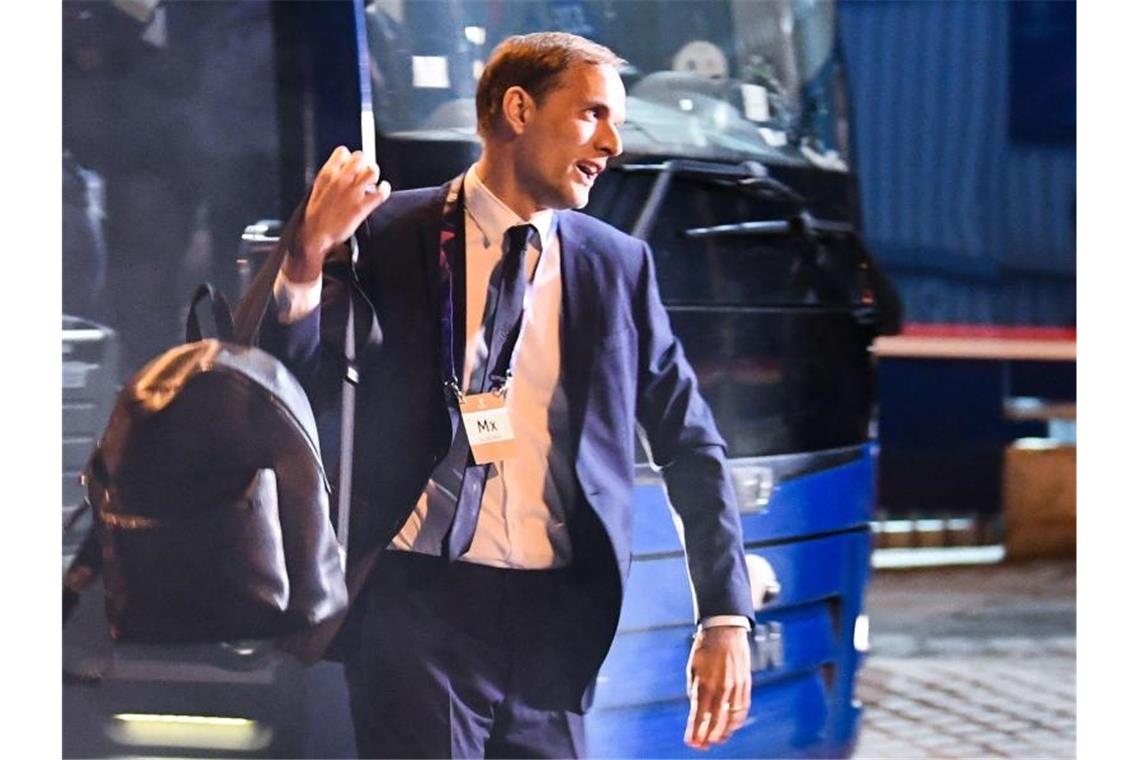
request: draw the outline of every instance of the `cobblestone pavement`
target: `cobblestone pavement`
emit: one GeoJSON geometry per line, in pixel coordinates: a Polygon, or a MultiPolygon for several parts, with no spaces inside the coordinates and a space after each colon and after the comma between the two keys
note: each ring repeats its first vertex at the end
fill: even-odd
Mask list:
{"type": "Polygon", "coordinates": [[[1071,758],[1075,756],[1075,562],[1055,561],[1027,564],[878,572],[871,582],[865,606],[871,620],[871,653],[860,675],[856,695],[864,703],[863,726],[854,758],[1071,758]]]}

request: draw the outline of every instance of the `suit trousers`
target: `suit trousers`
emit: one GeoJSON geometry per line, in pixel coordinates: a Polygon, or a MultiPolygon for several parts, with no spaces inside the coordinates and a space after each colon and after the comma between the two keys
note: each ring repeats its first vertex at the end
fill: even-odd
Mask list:
{"type": "Polygon", "coordinates": [[[384,551],[360,600],[354,640],[346,650],[345,669],[358,751],[361,757],[583,757],[586,751],[583,718],[579,711],[582,678],[571,653],[581,632],[575,628],[576,611],[590,604],[589,589],[567,569],[545,570],[501,569],[412,552],[384,551]]]}

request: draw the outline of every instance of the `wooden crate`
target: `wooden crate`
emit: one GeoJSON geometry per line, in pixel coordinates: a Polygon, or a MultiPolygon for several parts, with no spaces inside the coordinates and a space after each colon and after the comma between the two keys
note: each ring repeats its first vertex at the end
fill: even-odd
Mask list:
{"type": "Polygon", "coordinates": [[[1076,446],[1039,439],[1024,439],[1008,445],[1004,456],[1003,479],[1003,513],[1005,521],[1006,558],[1017,560],[1044,557],[1076,556],[1076,446]]]}

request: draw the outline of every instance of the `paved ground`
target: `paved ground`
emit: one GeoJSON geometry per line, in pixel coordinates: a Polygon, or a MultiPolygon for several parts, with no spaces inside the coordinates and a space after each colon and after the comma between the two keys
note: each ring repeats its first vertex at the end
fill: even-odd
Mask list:
{"type": "Polygon", "coordinates": [[[1071,561],[1041,561],[1028,564],[935,569],[878,571],[871,582],[865,607],[871,618],[871,655],[861,674],[856,694],[864,703],[863,727],[855,758],[1071,758],[1075,756],[1075,563],[1071,561]]]}

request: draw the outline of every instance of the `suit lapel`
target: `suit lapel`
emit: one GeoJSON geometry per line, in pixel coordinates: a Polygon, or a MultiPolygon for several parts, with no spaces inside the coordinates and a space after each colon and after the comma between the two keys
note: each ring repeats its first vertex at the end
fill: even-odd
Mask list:
{"type": "Polygon", "coordinates": [[[594,269],[591,263],[592,252],[585,236],[581,235],[572,212],[558,212],[557,228],[561,246],[562,304],[561,346],[564,383],[576,440],[581,432],[593,363],[598,310],[596,302],[598,291],[594,269]]]}
{"type": "MultiPolygon", "coordinates": [[[[448,190],[454,179],[441,187],[431,203],[423,209],[426,216],[418,227],[421,259],[424,263],[425,302],[430,305],[431,315],[437,332],[441,311],[442,282],[441,235],[443,223],[442,215],[448,190]]],[[[453,325],[455,359],[461,362],[464,355],[466,328],[466,281],[465,226],[462,213],[462,189],[457,202],[457,216],[455,227],[454,253],[455,269],[453,273],[452,287],[454,302],[453,325]]]]}

